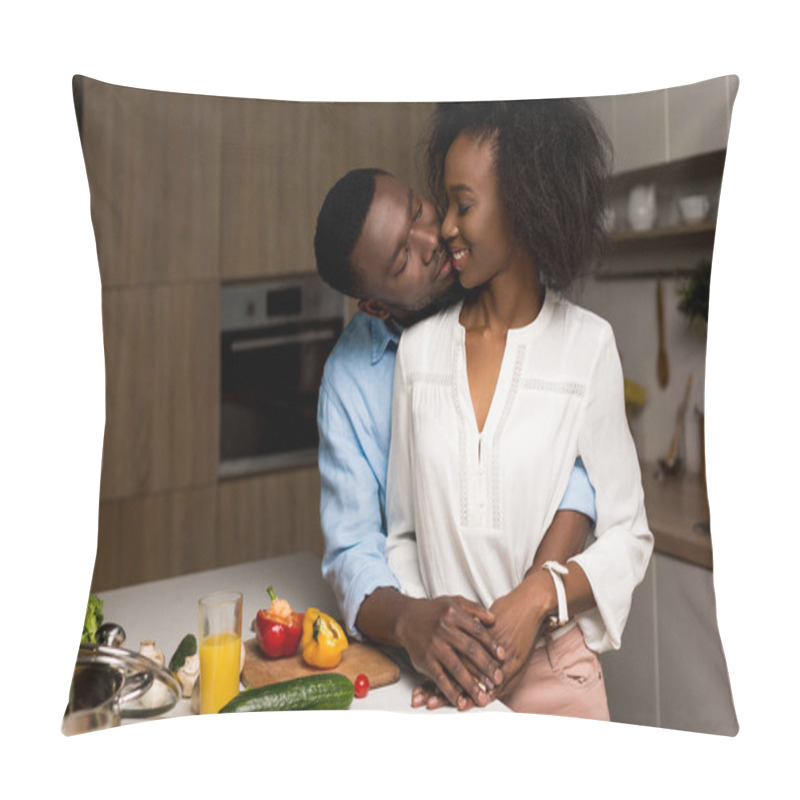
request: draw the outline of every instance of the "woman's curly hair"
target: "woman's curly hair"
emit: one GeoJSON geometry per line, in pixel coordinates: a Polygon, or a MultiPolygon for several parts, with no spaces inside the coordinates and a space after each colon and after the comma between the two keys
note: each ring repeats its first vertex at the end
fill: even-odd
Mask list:
{"type": "Polygon", "coordinates": [[[585,103],[574,99],[546,99],[542,100],[440,103],[434,113],[427,145],[428,188],[443,217],[447,204],[444,182],[444,169],[447,152],[459,134],[466,133],[482,141],[494,137],[494,160],[499,189],[512,232],[530,254],[546,287],[563,290],[602,253],[606,239],[603,224],[606,185],[612,154],[610,142],[602,126],[585,103]]]}

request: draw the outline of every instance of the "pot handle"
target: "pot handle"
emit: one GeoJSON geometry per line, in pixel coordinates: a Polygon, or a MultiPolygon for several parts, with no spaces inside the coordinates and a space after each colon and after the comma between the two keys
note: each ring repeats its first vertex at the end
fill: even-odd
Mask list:
{"type": "Polygon", "coordinates": [[[153,671],[145,670],[126,676],[123,688],[118,700],[119,704],[123,705],[140,697],[151,687],[154,681],[153,671]]]}

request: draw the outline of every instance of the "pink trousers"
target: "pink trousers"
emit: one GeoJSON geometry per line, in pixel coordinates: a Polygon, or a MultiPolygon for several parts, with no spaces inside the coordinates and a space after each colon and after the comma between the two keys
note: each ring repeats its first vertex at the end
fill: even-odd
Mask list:
{"type": "Polygon", "coordinates": [[[545,635],[545,644],[535,648],[518,684],[513,693],[502,700],[513,710],[519,712],[583,718],[610,721],[604,680],[598,656],[586,646],[580,629],[578,625],[554,640],[550,634],[545,635]]]}

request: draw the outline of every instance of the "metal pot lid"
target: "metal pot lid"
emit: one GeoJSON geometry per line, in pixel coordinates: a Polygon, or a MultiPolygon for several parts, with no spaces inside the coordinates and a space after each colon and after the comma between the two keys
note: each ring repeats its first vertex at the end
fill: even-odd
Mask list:
{"type": "Polygon", "coordinates": [[[182,693],[180,685],[174,676],[147,656],[123,648],[100,644],[84,644],[80,644],[77,665],[102,665],[110,669],[119,671],[123,675],[124,679],[120,694],[120,715],[124,718],[143,718],[157,716],[169,712],[176,704],[182,693]]]}

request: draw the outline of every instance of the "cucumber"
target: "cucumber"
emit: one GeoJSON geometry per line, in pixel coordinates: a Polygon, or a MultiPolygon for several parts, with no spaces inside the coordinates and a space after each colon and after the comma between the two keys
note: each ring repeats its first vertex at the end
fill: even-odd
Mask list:
{"type": "Polygon", "coordinates": [[[354,684],[344,675],[337,673],[327,673],[320,675],[311,675],[289,680],[242,692],[221,709],[219,713],[263,711],[306,710],[327,710],[346,709],[351,704],[354,694],[354,684]]]}
{"type": "Polygon", "coordinates": [[[197,653],[197,638],[192,634],[187,634],[181,641],[169,662],[169,671],[175,674],[184,664],[187,657],[197,653]]]}

